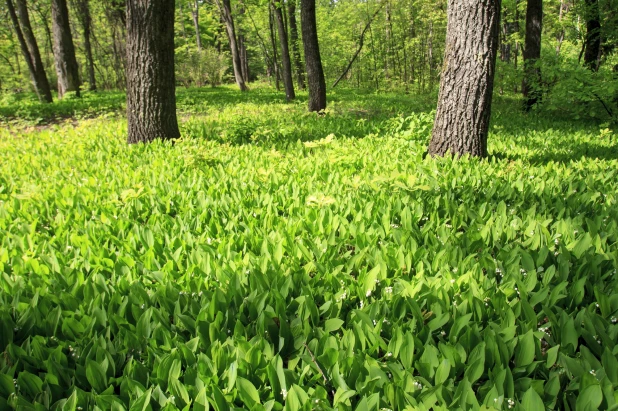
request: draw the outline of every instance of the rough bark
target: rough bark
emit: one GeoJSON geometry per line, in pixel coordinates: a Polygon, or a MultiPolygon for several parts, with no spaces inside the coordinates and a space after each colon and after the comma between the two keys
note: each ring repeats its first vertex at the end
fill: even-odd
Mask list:
{"type": "Polygon", "coordinates": [[[233,19],[230,0],[222,0],[218,4],[225,24],[229,42],[232,59],[234,73],[236,82],[242,92],[248,90],[242,75],[242,66],[233,19]]]}
{"type": "Polygon", "coordinates": [[[12,0],[6,0],[7,7],[22,51],[23,56],[26,61],[37,96],[41,102],[52,103],[52,96],[48,80],[43,65],[37,43],[32,30],[25,0],[17,0],[17,14],[12,0]]]}
{"type": "Polygon", "coordinates": [[[523,53],[524,63],[524,76],[522,84],[522,93],[524,97],[524,106],[525,110],[529,110],[540,100],[541,96],[540,83],[541,85],[541,72],[538,64],[541,54],[541,36],[542,30],[543,4],[543,0],[527,0],[525,45],[523,53]]]}
{"type": "Polygon", "coordinates": [[[304,69],[302,63],[299,45],[298,28],[296,17],[296,0],[287,0],[287,7],[289,24],[290,40],[292,51],[293,62],[296,73],[296,79],[298,87],[301,90],[305,88],[305,82],[304,69]]]}
{"type": "Polygon", "coordinates": [[[429,147],[429,155],[445,155],[449,153],[456,156],[467,155],[485,157],[487,153],[487,137],[490,118],[495,66],[499,43],[500,0],[461,0],[449,2],[447,13],[447,30],[445,54],[436,117],[429,147]]]}
{"type": "Polygon", "coordinates": [[[127,35],[127,103],[128,143],[148,142],[158,139],[172,139],[180,137],[176,114],[174,56],[174,0],[128,0],[126,9],[127,35]]]}
{"type": "Polygon", "coordinates": [[[56,70],[58,78],[58,94],[60,99],[68,92],[75,92],[76,96],[80,96],[80,89],[79,70],[75,54],[75,50],[72,37],[66,0],[52,0],[52,30],[54,42],[54,53],[56,70]]]}
{"type": "Polygon", "coordinates": [[[283,16],[282,9],[283,6],[279,0],[272,0],[272,5],[277,25],[278,32],[281,51],[281,56],[283,72],[283,80],[286,96],[286,100],[289,101],[295,99],[295,94],[292,73],[292,67],[288,44],[288,38],[283,16]]]}
{"type": "Polygon", "coordinates": [[[88,69],[88,74],[89,90],[93,92],[97,90],[93,54],[92,56],[91,36],[92,20],[90,12],[89,0],[77,0],[76,2],[78,14],[78,19],[82,27],[83,33],[84,48],[85,50],[88,69]]]}
{"type": "Polygon", "coordinates": [[[598,0],[585,0],[586,6],[586,13],[587,17],[586,26],[586,34],[585,45],[584,62],[587,67],[594,71],[598,71],[601,51],[601,27],[598,0]]]}
{"type": "Polygon", "coordinates": [[[315,0],[301,0],[301,27],[303,43],[305,55],[305,61],[309,94],[308,105],[309,111],[314,111],[318,112],[326,108],[326,86],[319,48],[315,10],[315,0]]]}
{"type": "Polygon", "coordinates": [[[196,44],[198,52],[201,52],[202,46],[200,31],[199,22],[199,4],[197,0],[194,1],[194,6],[192,10],[192,14],[195,32],[196,34],[196,44]]]}

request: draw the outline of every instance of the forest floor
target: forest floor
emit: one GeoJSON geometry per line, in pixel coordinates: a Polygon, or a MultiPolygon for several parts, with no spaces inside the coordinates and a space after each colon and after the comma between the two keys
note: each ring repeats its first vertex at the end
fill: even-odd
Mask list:
{"type": "Polygon", "coordinates": [[[190,404],[196,409],[239,407],[256,410],[343,409],[475,409],[484,404],[487,409],[611,409],[618,401],[618,148],[615,135],[603,125],[551,115],[522,114],[516,98],[495,97],[487,160],[426,158],[436,96],[365,93],[341,89],[329,95],[329,107],[324,115],[305,113],[306,95],[287,105],[279,92],[260,87],[244,95],[230,88],[178,90],[178,108],[183,138],[175,142],[127,146],[122,93],[86,93],[85,97],[42,106],[25,97],[5,98],[0,106],[0,374],[0,409],[7,404],[25,409],[36,403],[83,409],[182,409],[190,404]]]}

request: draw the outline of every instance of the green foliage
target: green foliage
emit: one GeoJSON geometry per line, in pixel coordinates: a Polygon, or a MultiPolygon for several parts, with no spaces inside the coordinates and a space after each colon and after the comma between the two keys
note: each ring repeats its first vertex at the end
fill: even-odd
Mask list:
{"type": "Polygon", "coordinates": [[[175,143],[126,146],[126,123],[118,118],[89,119],[74,125],[52,125],[30,132],[16,125],[0,129],[0,406],[4,409],[229,410],[242,408],[255,410],[502,409],[613,409],[618,398],[618,275],[618,152],[610,130],[600,134],[598,125],[517,114],[518,101],[498,100],[495,105],[488,160],[424,158],[433,103],[411,105],[409,98],[346,92],[330,96],[335,106],[323,117],[304,115],[304,104],[283,104],[281,96],[263,88],[242,94],[218,88],[179,92],[183,138],[175,143]]]}
{"type": "Polygon", "coordinates": [[[214,47],[208,47],[198,51],[184,51],[185,55],[176,66],[177,76],[177,81],[187,86],[195,86],[200,87],[207,84],[213,87],[220,85],[223,82],[225,73],[228,69],[228,57],[223,53],[219,53],[214,47]]]}

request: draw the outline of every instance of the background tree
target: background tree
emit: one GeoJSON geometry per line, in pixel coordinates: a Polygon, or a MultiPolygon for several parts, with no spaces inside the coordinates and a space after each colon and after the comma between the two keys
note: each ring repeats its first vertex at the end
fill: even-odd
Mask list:
{"type": "Polygon", "coordinates": [[[216,0],[221,13],[221,17],[225,24],[231,53],[235,80],[241,91],[245,91],[248,90],[242,74],[242,66],[235,29],[234,20],[232,13],[230,0],[216,0]]]}
{"type": "Polygon", "coordinates": [[[76,8],[78,19],[82,28],[85,53],[88,75],[89,90],[94,91],[97,89],[96,82],[94,62],[91,41],[91,36],[92,18],[90,12],[89,0],[74,0],[76,8]]]}
{"type": "Polygon", "coordinates": [[[75,92],[76,96],[80,96],[80,85],[79,70],[75,54],[75,50],[73,41],[69,19],[69,14],[66,0],[52,0],[52,28],[54,43],[54,54],[58,79],[58,94],[60,99],[68,92],[75,92]]]}
{"type": "Polygon", "coordinates": [[[584,64],[593,71],[598,71],[601,57],[601,25],[598,0],[585,0],[586,28],[585,41],[584,45],[585,49],[584,56],[584,64]]]}
{"type": "Polygon", "coordinates": [[[487,156],[487,136],[490,117],[496,57],[498,48],[499,23],[501,6],[499,0],[464,0],[449,3],[446,45],[436,116],[428,153],[434,155],[444,155],[448,153],[455,155],[469,155],[483,157],[487,156]]]}
{"type": "Polygon", "coordinates": [[[522,91],[525,101],[524,106],[525,110],[529,110],[540,100],[541,94],[541,71],[538,62],[541,56],[541,42],[543,14],[543,0],[527,0],[526,21],[525,44],[523,53],[524,61],[524,78],[522,84],[522,91]]]}
{"type": "Polygon", "coordinates": [[[309,111],[314,111],[318,112],[326,108],[326,85],[319,47],[316,18],[315,0],[301,0],[301,23],[302,37],[304,49],[308,89],[309,93],[308,106],[309,111]]]}
{"type": "Polygon", "coordinates": [[[38,97],[41,102],[52,103],[52,96],[48,80],[43,66],[36,39],[33,33],[25,0],[17,0],[17,13],[11,0],[6,0],[8,11],[13,24],[16,35],[20,44],[23,56],[27,64],[34,87],[38,97]]]}
{"type": "Polygon", "coordinates": [[[297,85],[300,90],[305,89],[304,71],[300,51],[299,44],[298,29],[296,17],[296,0],[287,0],[287,12],[289,24],[290,38],[290,42],[292,50],[292,57],[296,73],[297,85]]]}
{"type": "Polygon", "coordinates": [[[288,44],[288,38],[283,15],[283,4],[278,0],[272,0],[272,5],[278,31],[281,50],[281,57],[283,70],[283,79],[286,96],[286,100],[289,101],[295,99],[295,94],[292,75],[292,67],[288,44]]]}
{"type": "Polygon", "coordinates": [[[180,136],[176,113],[174,57],[174,15],[175,7],[174,0],[127,0],[126,16],[127,26],[127,103],[128,143],[149,142],[157,138],[166,139],[174,139],[180,136]]]}

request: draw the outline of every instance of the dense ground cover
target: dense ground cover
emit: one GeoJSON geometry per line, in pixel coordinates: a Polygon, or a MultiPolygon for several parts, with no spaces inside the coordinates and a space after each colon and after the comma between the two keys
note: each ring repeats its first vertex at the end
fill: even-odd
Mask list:
{"type": "Polygon", "coordinates": [[[287,104],[266,88],[243,95],[225,89],[180,91],[181,142],[126,146],[121,95],[87,96],[111,108],[107,117],[56,123],[59,117],[85,117],[86,104],[71,102],[63,115],[41,113],[22,101],[3,106],[4,126],[0,131],[0,400],[0,409],[183,409],[190,405],[195,409],[460,409],[616,409],[618,398],[618,205],[618,151],[613,133],[604,126],[518,113],[517,102],[501,99],[495,105],[488,161],[424,158],[431,125],[433,101],[404,95],[334,94],[327,115],[304,114],[304,103],[287,104]],[[26,122],[12,120],[18,108],[32,111],[26,122]]]}

